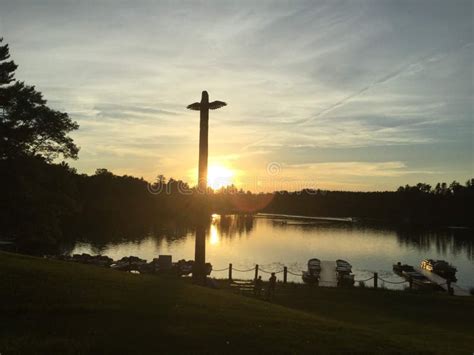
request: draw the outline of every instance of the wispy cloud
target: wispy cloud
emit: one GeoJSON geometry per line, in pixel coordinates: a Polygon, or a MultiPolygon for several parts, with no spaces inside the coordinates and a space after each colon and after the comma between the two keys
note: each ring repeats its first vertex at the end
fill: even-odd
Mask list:
{"type": "MultiPolygon", "coordinates": [[[[370,177],[398,177],[411,174],[437,174],[440,172],[415,169],[409,169],[405,163],[400,161],[376,162],[357,162],[352,161],[348,162],[331,162],[321,163],[295,164],[286,166],[293,171],[299,170],[305,174],[310,174],[316,177],[347,176],[370,177]]],[[[284,164],[283,169],[286,168],[284,164]]]]}
{"type": "Polygon", "coordinates": [[[197,163],[198,115],[185,109],[188,104],[199,100],[201,90],[209,90],[211,98],[228,102],[228,107],[211,113],[210,128],[211,159],[230,162],[235,169],[257,176],[269,161],[280,161],[296,174],[302,173],[301,161],[317,164],[327,161],[334,165],[317,165],[327,184],[362,188],[366,182],[353,180],[370,172],[379,186],[396,186],[404,179],[431,179],[434,171],[444,171],[446,178],[463,180],[472,174],[472,141],[474,84],[472,79],[473,45],[472,1],[459,0],[454,4],[439,0],[406,2],[363,0],[359,1],[229,2],[219,1],[176,3],[165,2],[113,3],[106,1],[59,2],[54,0],[36,1],[5,0],[0,3],[0,31],[10,45],[13,58],[19,65],[18,78],[37,86],[54,107],[68,112],[82,127],[73,136],[82,148],[76,167],[88,172],[105,165],[120,172],[143,174],[152,179],[157,171],[183,179],[197,163]],[[343,166],[332,160],[341,150],[354,152],[343,166]],[[365,165],[368,157],[379,156],[382,149],[385,155],[377,165],[365,165]],[[400,157],[401,147],[409,147],[410,153],[400,157]],[[428,155],[428,147],[437,153],[428,155]],[[394,162],[407,165],[397,167],[394,162]]]}

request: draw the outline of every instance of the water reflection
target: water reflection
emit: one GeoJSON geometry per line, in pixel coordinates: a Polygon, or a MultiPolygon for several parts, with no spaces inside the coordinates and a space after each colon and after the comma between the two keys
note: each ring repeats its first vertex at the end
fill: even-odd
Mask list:
{"type": "Polygon", "coordinates": [[[253,223],[254,217],[251,215],[218,215],[214,214],[212,217],[212,223],[216,228],[217,233],[221,236],[227,238],[241,237],[248,234],[252,231],[253,227],[253,223]]]}
{"type": "Polygon", "coordinates": [[[429,251],[434,248],[438,254],[445,256],[456,256],[465,253],[468,259],[473,260],[474,258],[474,253],[472,231],[463,229],[448,229],[446,230],[429,231],[417,230],[397,230],[397,235],[400,245],[414,245],[419,249],[425,251],[429,251]]]}
{"type": "MultiPolygon", "coordinates": [[[[220,216],[214,214],[205,226],[206,254],[206,261],[211,262],[216,269],[225,268],[230,262],[237,268],[246,269],[258,263],[264,270],[277,271],[286,265],[293,273],[298,273],[306,267],[308,258],[317,257],[323,260],[347,259],[353,264],[356,279],[362,279],[376,271],[383,277],[390,280],[398,280],[391,271],[392,264],[398,261],[416,265],[424,258],[445,259],[458,266],[458,283],[465,287],[474,287],[474,258],[472,232],[464,230],[438,230],[398,229],[386,227],[366,226],[356,223],[346,223],[330,221],[306,221],[272,218],[265,218],[248,215],[239,216],[233,215],[220,216]]],[[[81,253],[104,254],[116,259],[126,256],[133,255],[149,260],[160,254],[172,254],[174,260],[194,258],[196,228],[181,222],[170,222],[152,227],[121,230],[117,227],[110,228],[113,233],[106,235],[107,228],[103,229],[101,234],[97,232],[83,234],[67,247],[64,251],[70,253],[81,253]]],[[[289,281],[301,281],[299,276],[290,276],[289,281]]],[[[245,274],[236,276],[253,277],[245,274]]],[[[225,277],[226,271],[219,275],[225,277]]]]}

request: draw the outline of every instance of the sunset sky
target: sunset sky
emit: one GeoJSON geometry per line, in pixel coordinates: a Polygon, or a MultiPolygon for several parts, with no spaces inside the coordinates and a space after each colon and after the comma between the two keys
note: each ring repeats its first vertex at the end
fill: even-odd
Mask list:
{"type": "Polygon", "coordinates": [[[201,90],[208,90],[211,100],[227,101],[228,106],[210,113],[210,165],[228,181],[252,190],[295,189],[305,187],[346,190],[391,190],[405,184],[458,180],[463,183],[474,175],[473,139],[474,135],[474,27],[472,1],[319,1],[300,2],[236,1],[197,2],[165,1],[0,1],[0,34],[9,45],[12,57],[19,66],[16,77],[41,91],[52,107],[69,113],[81,126],[72,136],[81,148],[78,160],[70,163],[80,172],[92,173],[98,168],[107,168],[117,174],[129,174],[151,180],[158,174],[195,183],[197,176],[199,113],[185,109],[187,105],[200,100],[201,90]]]}

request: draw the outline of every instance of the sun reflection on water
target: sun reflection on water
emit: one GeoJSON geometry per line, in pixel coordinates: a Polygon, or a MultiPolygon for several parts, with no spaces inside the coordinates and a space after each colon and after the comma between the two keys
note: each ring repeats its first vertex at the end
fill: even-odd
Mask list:
{"type": "Polygon", "coordinates": [[[217,224],[219,223],[220,217],[219,215],[215,214],[213,214],[212,217],[211,226],[210,224],[209,242],[212,246],[213,245],[219,244],[220,240],[218,231],[217,224]]]}

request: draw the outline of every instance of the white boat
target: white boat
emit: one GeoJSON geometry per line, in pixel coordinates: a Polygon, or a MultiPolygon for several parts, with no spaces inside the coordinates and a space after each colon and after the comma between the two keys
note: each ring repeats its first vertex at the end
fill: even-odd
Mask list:
{"type": "Polygon", "coordinates": [[[341,259],[337,259],[336,261],[336,265],[339,266],[345,266],[352,267],[352,265],[348,262],[344,260],[341,259]]]}
{"type": "Polygon", "coordinates": [[[339,287],[340,286],[352,286],[354,283],[354,276],[352,273],[352,265],[348,262],[344,260],[340,259],[336,260],[336,270],[338,282],[339,287]]]}
{"type": "Polygon", "coordinates": [[[338,285],[341,286],[353,286],[355,281],[354,280],[354,275],[352,274],[347,274],[346,273],[338,275],[338,285]]]}
{"type": "Polygon", "coordinates": [[[430,290],[435,290],[439,288],[439,286],[435,283],[430,280],[419,272],[417,271],[402,271],[402,274],[409,282],[411,279],[412,285],[415,289],[430,290]]]}
{"type": "Polygon", "coordinates": [[[452,281],[456,281],[455,275],[457,271],[456,267],[453,266],[447,262],[443,260],[426,259],[421,262],[420,266],[421,268],[432,272],[444,278],[452,281]]]}
{"type": "Polygon", "coordinates": [[[341,273],[351,273],[352,269],[352,265],[348,262],[344,260],[340,259],[336,260],[336,272],[341,273]]]}
{"type": "Polygon", "coordinates": [[[321,270],[321,264],[320,260],[316,258],[313,258],[308,261],[307,265],[308,269],[307,271],[303,271],[302,278],[305,283],[316,283],[319,281],[319,277],[321,270]]]}
{"type": "Polygon", "coordinates": [[[315,258],[309,260],[307,265],[308,267],[308,271],[319,272],[320,272],[321,268],[321,262],[319,259],[315,258]]]}

